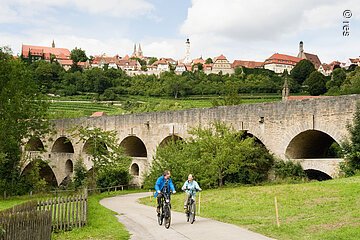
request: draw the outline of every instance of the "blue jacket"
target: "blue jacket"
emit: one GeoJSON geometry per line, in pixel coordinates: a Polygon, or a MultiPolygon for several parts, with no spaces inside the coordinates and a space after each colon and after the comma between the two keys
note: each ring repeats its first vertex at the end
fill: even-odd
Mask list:
{"type": "MultiPolygon", "coordinates": [[[[164,187],[166,180],[164,177],[165,176],[162,176],[158,178],[156,182],[155,187],[156,193],[155,191],[154,197],[157,197],[158,193],[157,191],[162,191],[164,187]]],[[[168,191],[172,191],[173,193],[175,190],[175,188],[171,178],[170,178],[168,182],[168,191]]]]}

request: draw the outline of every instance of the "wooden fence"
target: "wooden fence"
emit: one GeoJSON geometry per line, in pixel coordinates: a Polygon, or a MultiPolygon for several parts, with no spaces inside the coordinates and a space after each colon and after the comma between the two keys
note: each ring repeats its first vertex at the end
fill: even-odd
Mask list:
{"type": "Polygon", "coordinates": [[[86,225],[87,221],[87,194],[84,195],[52,198],[47,200],[38,201],[32,201],[17,205],[12,208],[0,212],[0,240],[18,240],[29,239],[48,240],[51,236],[51,231],[66,231],[86,225]]]}
{"type": "Polygon", "coordinates": [[[51,239],[51,211],[33,211],[27,212],[2,213],[0,215],[0,240],[33,240],[35,239],[40,240],[47,240],[51,239]]]}
{"type": "Polygon", "coordinates": [[[50,211],[52,216],[52,231],[60,231],[64,230],[66,231],[71,230],[74,228],[81,227],[86,225],[87,219],[87,197],[83,195],[78,196],[64,197],[59,197],[43,201],[39,201],[37,205],[38,210],[43,211],[50,211]]]}

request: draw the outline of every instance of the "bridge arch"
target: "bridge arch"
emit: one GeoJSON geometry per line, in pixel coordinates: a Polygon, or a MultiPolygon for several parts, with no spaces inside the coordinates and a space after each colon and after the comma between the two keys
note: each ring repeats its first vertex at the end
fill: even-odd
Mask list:
{"type": "Polygon", "coordinates": [[[31,137],[27,143],[26,142],[25,149],[27,151],[44,151],[45,149],[43,142],[39,139],[41,138],[33,137],[32,138],[31,137]]]}
{"type": "Polygon", "coordinates": [[[65,164],[65,170],[66,176],[70,176],[72,174],[74,170],[73,161],[70,159],[68,159],[65,164]]]}
{"type": "Polygon", "coordinates": [[[171,135],[170,135],[164,138],[160,143],[158,147],[162,147],[165,146],[172,141],[176,142],[177,141],[182,141],[183,139],[183,138],[177,135],[173,134],[171,135]]]}
{"type": "Polygon", "coordinates": [[[47,162],[42,161],[44,160],[37,159],[30,162],[30,163],[26,165],[22,172],[22,174],[23,176],[28,174],[32,171],[37,169],[34,168],[38,168],[39,170],[40,177],[44,179],[50,187],[57,187],[58,185],[58,183],[54,172],[47,162]]]}
{"type": "Polygon", "coordinates": [[[247,137],[254,138],[255,142],[256,143],[267,149],[266,144],[265,146],[264,141],[265,140],[261,139],[260,135],[256,135],[250,131],[246,130],[242,130],[245,132],[245,136],[247,137]]]}
{"type": "Polygon", "coordinates": [[[322,131],[318,130],[306,130],[299,133],[294,137],[291,140],[287,146],[285,152],[285,156],[290,159],[305,159],[328,158],[335,158],[339,157],[333,150],[337,148],[340,149],[339,145],[333,137],[326,133],[322,131]]]}
{"type": "Polygon", "coordinates": [[[82,151],[83,152],[86,154],[90,155],[91,153],[92,148],[97,148],[95,149],[105,155],[107,154],[108,150],[108,149],[105,143],[100,141],[101,142],[97,142],[93,139],[95,138],[90,138],[84,143],[82,151]]]}
{"type": "Polygon", "coordinates": [[[319,180],[317,181],[331,180],[332,178],[331,176],[324,172],[316,169],[306,169],[304,170],[307,176],[310,180],[319,180]]]}
{"type": "Polygon", "coordinates": [[[74,149],[73,145],[69,139],[67,137],[63,136],[61,137],[59,137],[54,143],[52,147],[52,148],[51,152],[58,153],[74,153],[74,149]]]}
{"type": "Polygon", "coordinates": [[[122,140],[123,141],[119,144],[125,149],[125,152],[128,156],[133,157],[147,157],[147,151],[146,147],[144,143],[139,137],[133,136],[129,136],[122,140]]]}
{"type": "Polygon", "coordinates": [[[139,175],[140,171],[139,166],[137,163],[133,163],[131,166],[130,171],[131,175],[135,176],[139,176],[140,174],[139,175]]]}

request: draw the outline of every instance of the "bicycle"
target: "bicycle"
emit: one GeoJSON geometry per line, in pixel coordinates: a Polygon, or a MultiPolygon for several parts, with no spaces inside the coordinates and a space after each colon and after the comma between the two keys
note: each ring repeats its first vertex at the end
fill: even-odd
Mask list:
{"type": "Polygon", "coordinates": [[[185,190],[189,190],[190,197],[188,199],[186,207],[186,212],[187,222],[191,222],[189,223],[193,224],[195,220],[196,210],[195,192],[199,190],[195,189],[187,189],[185,190]]]}
{"type": "Polygon", "coordinates": [[[169,229],[171,222],[171,210],[170,197],[170,193],[167,193],[165,192],[160,194],[162,194],[162,196],[160,200],[160,211],[158,214],[158,222],[160,226],[164,223],[165,228],[169,229]]]}

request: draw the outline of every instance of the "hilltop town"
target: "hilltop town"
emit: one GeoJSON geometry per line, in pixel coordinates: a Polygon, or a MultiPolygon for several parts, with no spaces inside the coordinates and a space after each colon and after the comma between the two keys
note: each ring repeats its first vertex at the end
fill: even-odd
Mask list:
{"type": "MultiPolygon", "coordinates": [[[[238,59],[234,60],[232,63],[222,54],[218,56],[205,58],[202,57],[191,59],[191,52],[190,41],[188,38],[185,43],[185,53],[182,59],[175,60],[170,57],[148,56],[145,55],[140,44],[134,44],[134,49],[132,54],[123,56],[117,55],[113,56],[101,55],[90,56],[87,61],[77,62],[77,66],[83,69],[96,68],[107,68],[120,69],[126,72],[129,76],[140,75],[159,75],[163,72],[173,71],[180,76],[184,72],[193,72],[201,69],[205,74],[217,74],[221,72],[223,74],[233,74],[236,68],[243,67],[252,69],[257,68],[267,69],[279,74],[285,71],[290,73],[294,66],[303,59],[309,60],[314,66],[316,70],[326,76],[330,76],[334,69],[339,68],[347,69],[351,66],[360,66],[360,57],[350,58],[345,62],[335,60],[329,63],[323,63],[317,54],[305,52],[304,43],[300,40],[297,57],[281,53],[275,53],[268,58],[261,62],[257,61],[238,59]]],[[[69,70],[74,63],[70,56],[71,52],[69,49],[56,47],[53,40],[51,47],[31,45],[22,45],[21,54],[21,58],[30,62],[38,60],[53,61],[57,61],[65,70],[69,70]]]]}

